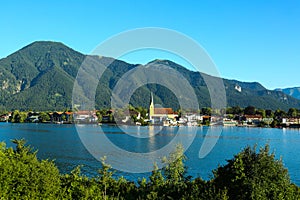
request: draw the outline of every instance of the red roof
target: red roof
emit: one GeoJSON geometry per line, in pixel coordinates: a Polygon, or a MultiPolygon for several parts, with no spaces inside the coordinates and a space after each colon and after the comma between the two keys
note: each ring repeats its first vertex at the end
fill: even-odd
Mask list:
{"type": "Polygon", "coordinates": [[[202,116],[202,118],[207,119],[211,118],[211,116],[204,115],[206,116],[202,116]]]}
{"type": "Polygon", "coordinates": [[[244,115],[248,120],[248,118],[255,119],[260,119],[263,117],[260,115],[244,115]]]}
{"type": "Polygon", "coordinates": [[[91,113],[91,111],[83,110],[79,111],[77,111],[76,114],[79,115],[90,115],[91,113]]]}
{"type": "Polygon", "coordinates": [[[173,108],[154,108],[154,114],[175,114],[173,110],[171,109],[173,108]]]}
{"type": "Polygon", "coordinates": [[[65,112],[65,114],[69,115],[73,114],[73,112],[65,112]]]}

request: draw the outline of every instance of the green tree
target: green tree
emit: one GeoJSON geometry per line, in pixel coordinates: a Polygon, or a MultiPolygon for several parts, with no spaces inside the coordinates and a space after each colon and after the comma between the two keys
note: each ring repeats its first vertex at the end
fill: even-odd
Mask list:
{"type": "Polygon", "coordinates": [[[249,106],[244,109],[244,114],[249,115],[255,115],[256,113],[256,108],[253,106],[249,106]]]}
{"type": "Polygon", "coordinates": [[[266,116],[266,111],[263,109],[258,109],[260,110],[256,110],[256,114],[258,114],[262,116],[264,119],[266,116]]]}
{"type": "Polygon", "coordinates": [[[280,124],[278,120],[275,119],[275,121],[274,119],[270,125],[273,129],[274,128],[278,126],[280,124]]]}
{"type": "Polygon", "coordinates": [[[112,123],[114,122],[114,118],[113,114],[109,114],[109,122],[112,123]]]}
{"type": "Polygon", "coordinates": [[[201,114],[206,115],[211,115],[212,113],[212,109],[207,107],[201,109],[201,114]]]}
{"type": "Polygon", "coordinates": [[[267,144],[265,147],[260,149],[258,153],[256,152],[256,148],[247,147],[241,152],[235,155],[233,159],[227,161],[228,163],[224,166],[220,167],[212,173],[214,173],[213,183],[216,188],[220,190],[227,189],[230,199],[299,199],[299,191],[295,190],[295,187],[291,184],[287,169],[284,168],[281,160],[276,160],[275,155],[269,153],[269,147],[267,144]]]}
{"type": "Polygon", "coordinates": [[[15,110],[12,115],[11,120],[11,122],[16,123],[22,123],[26,120],[27,116],[27,113],[25,112],[20,112],[19,110],[15,110]]]}
{"type": "Polygon", "coordinates": [[[136,108],[136,111],[139,112],[142,118],[145,119],[148,112],[148,110],[140,106],[136,108]]]}
{"type": "Polygon", "coordinates": [[[165,180],[161,172],[161,170],[159,170],[157,165],[155,163],[154,165],[154,169],[150,177],[149,191],[150,195],[149,193],[147,197],[149,199],[158,198],[156,197],[160,196],[159,191],[160,193],[165,184],[165,180]]]}
{"type": "Polygon", "coordinates": [[[182,145],[177,145],[176,148],[177,149],[168,156],[170,157],[164,157],[163,159],[163,163],[167,165],[166,166],[163,171],[165,176],[166,176],[167,181],[168,181],[173,184],[176,184],[181,182],[184,181],[185,176],[185,170],[184,161],[186,158],[184,154],[184,150],[182,145]]]}
{"type": "Polygon", "coordinates": [[[226,108],[226,114],[241,115],[243,113],[243,109],[238,106],[233,106],[235,107],[230,107],[226,108]]]}
{"type": "Polygon", "coordinates": [[[24,140],[13,140],[16,145],[15,150],[11,148],[6,148],[5,143],[0,143],[0,199],[152,199],[197,199],[201,200],[254,199],[300,199],[300,188],[290,182],[288,171],[284,168],[281,160],[276,160],[274,154],[270,154],[268,145],[260,149],[258,153],[255,148],[248,147],[236,155],[225,165],[218,168],[214,171],[214,176],[210,181],[205,181],[198,177],[192,180],[191,178],[186,176],[186,169],[184,165],[185,158],[181,144],[177,146],[175,151],[162,160],[167,166],[159,170],[155,164],[148,181],[144,178],[139,181],[138,185],[121,177],[115,179],[114,172],[110,165],[106,164],[104,157],[102,160],[102,167],[99,171],[99,176],[94,178],[89,178],[81,174],[79,165],[70,174],[60,175],[53,162],[46,160],[39,161],[36,157],[36,153],[30,147],[26,146],[24,140]]]}
{"type": "Polygon", "coordinates": [[[50,121],[50,116],[45,112],[40,112],[39,115],[39,120],[42,122],[50,121]]]}
{"type": "Polygon", "coordinates": [[[98,112],[97,110],[96,115],[98,119],[98,122],[102,122],[102,118],[103,116],[99,110],[98,112]]]}
{"type": "Polygon", "coordinates": [[[101,159],[102,167],[98,172],[99,174],[98,178],[96,180],[99,188],[101,192],[100,192],[102,199],[137,199],[137,195],[136,191],[137,191],[136,185],[132,182],[129,182],[121,176],[118,180],[113,177],[114,172],[111,167],[110,165],[105,162],[106,158],[107,157],[105,157],[101,159]]]}
{"type": "Polygon", "coordinates": [[[0,198],[7,199],[54,199],[59,197],[60,191],[60,177],[59,172],[57,168],[52,161],[45,160],[39,161],[36,157],[36,152],[32,152],[31,148],[25,145],[25,140],[12,140],[17,145],[15,151],[11,148],[6,148],[4,143],[0,144],[0,190],[0,198]]]}
{"type": "Polygon", "coordinates": [[[295,108],[290,108],[288,111],[287,115],[290,117],[297,117],[298,115],[298,110],[295,108]]]}
{"type": "Polygon", "coordinates": [[[79,166],[72,170],[70,174],[62,175],[61,177],[62,195],[63,199],[104,199],[101,189],[98,184],[96,180],[94,178],[90,178],[90,179],[85,176],[81,175],[81,173],[80,166],[79,166]]]}
{"type": "Polygon", "coordinates": [[[278,109],[274,112],[274,115],[275,119],[280,120],[282,118],[287,116],[287,113],[285,111],[278,109]]]}
{"type": "Polygon", "coordinates": [[[268,109],[266,111],[265,109],[266,117],[273,118],[274,116],[274,112],[272,110],[268,109]]]}
{"type": "Polygon", "coordinates": [[[165,198],[168,198],[168,196],[175,198],[182,199],[185,195],[186,197],[187,187],[187,183],[189,180],[187,176],[186,178],[186,169],[184,163],[184,161],[186,158],[184,154],[184,150],[182,145],[177,145],[175,151],[170,153],[169,157],[164,157],[162,161],[167,166],[162,169],[162,174],[164,175],[165,179],[165,184],[163,188],[163,194],[160,193],[160,195],[165,195],[165,198]]]}
{"type": "Polygon", "coordinates": [[[233,114],[241,115],[243,113],[243,109],[238,106],[234,106],[233,108],[232,106],[232,113],[233,111],[232,115],[233,114]]]}

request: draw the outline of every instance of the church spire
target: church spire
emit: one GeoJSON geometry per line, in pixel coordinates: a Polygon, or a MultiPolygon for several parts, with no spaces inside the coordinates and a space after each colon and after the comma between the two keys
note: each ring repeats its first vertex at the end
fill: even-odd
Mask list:
{"type": "Polygon", "coordinates": [[[151,93],[150,96],[151,94],[150,99],[150,104],[153,104],[153,93],[151,91],[151,93]]]}
{"type": "Polygon", "coordinates": [[[149,119],[152,120],[152,116],[154,115],[154,104],[153,97],[153,93],[151,92],[150,98],[149,113],[149,119]]]}

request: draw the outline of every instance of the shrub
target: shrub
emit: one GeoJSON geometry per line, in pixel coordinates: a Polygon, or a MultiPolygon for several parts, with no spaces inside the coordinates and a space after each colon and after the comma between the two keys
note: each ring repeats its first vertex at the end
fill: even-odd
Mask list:
{"type": "Polygon", "coordinates": [[[17,199],[21,198],[25,199],[48,198],[54,198],[59,194],[60,190],[60,178],[59,171],[52,161],[45,160],[39,161],[36,156],[36,152],[32,152],[29,146],[24,146],[25,142],[24,140],[15,140],[13,141],[17,146],[15,151],[11,148],[6,148],[5,143],[0,143],[0,193],[2,198],[7,199],[17,199]]]}
{"type": "Polygon", "coordinates": [[[247,147],[242,151],[236,155],[235,155],[233,159],[227,161],[228,163],[224,166],[222,166],[213,172],[214,174],[213,184],[217,189],[222,190],[227,189],[229,198],[232,199],[299,199],[299,193],[291,183],[287,169],[283,165],[281,160],[276,160],[274,153],[269,153],[269,145],[264,146],[266,147],[260,149],[258,153],[256,152],[256,148],[247,147]]]}

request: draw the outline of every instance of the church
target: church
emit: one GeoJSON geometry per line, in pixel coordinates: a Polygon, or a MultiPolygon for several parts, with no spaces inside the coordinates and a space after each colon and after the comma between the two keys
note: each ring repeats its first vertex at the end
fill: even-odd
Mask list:
{"type": "Polygon", "coordinates": [[[151,93],[149,109],[149,114],[148,112],[149,119],[152,123],[157,124],[157,123],[161,123],[166,120],[174,120],[178,117],[178,113],[174,112],[172,108],[155,108],[153,98],[153,94],[151,93]]]}

